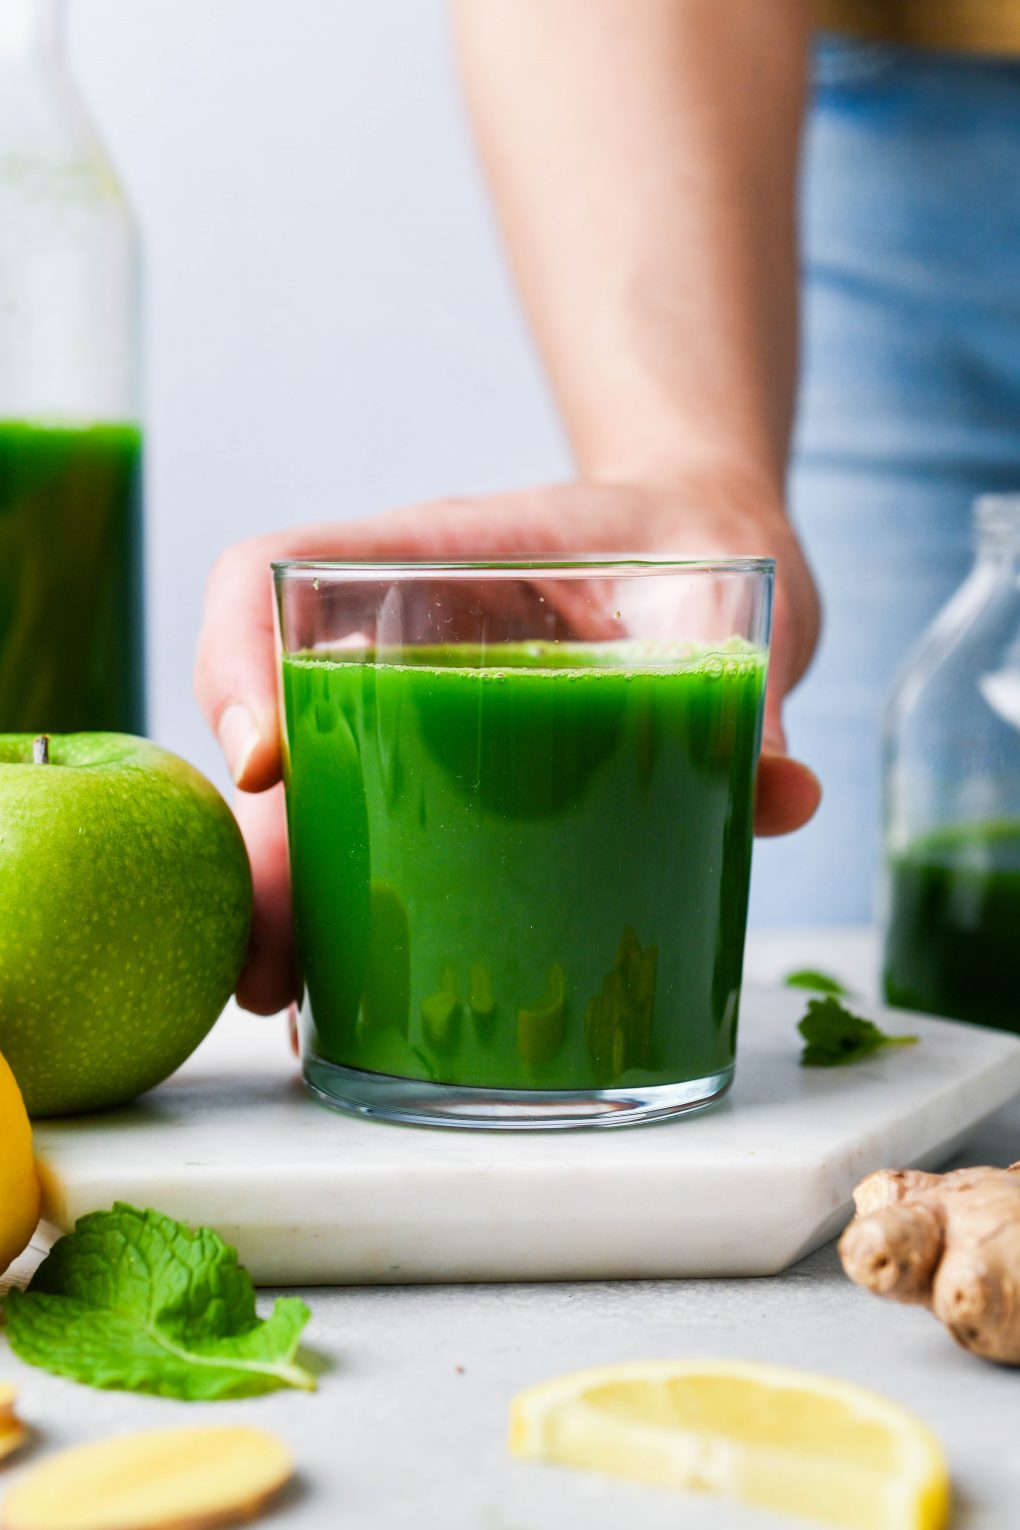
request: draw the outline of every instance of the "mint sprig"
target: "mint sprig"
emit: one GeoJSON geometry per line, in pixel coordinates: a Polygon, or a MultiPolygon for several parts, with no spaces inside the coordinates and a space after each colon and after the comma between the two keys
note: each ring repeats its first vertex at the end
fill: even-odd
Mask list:
{"type": "Polygon", "coordinates": [[[11,1291],[6,1300],[7,1330],[13,1351],[27,1363],[95,1387],[138,1391],[189,1400],[212,1400],[257,1395],[283,1386],[314,1390],[316,1378],[295,1360],[302,1332],[311,1314],[302,1300],[279,1298],[268,1320],[257,1317],[253,1284],[233,1249],[210,1229],[193,1229],[159,1213],[116,1203],[112,1210],[84,1215],[71,1233],[57,1241],[25,1292],[11,1291]]]}
{"type": "Polygon", "coordinates": [[[831,1067],[851,1063],[888,1047],[915,1045],[919,1038],[915,1036],[890,1036],[871,1021],[852,1013],[834,996],[809,1001],[806,1013],[797,1026],[806,1043],[800,1060],[803,1066],[831,1067]]]}
{"type": "Polygon", "coordinates": [[[818,969],[805,968],[790,972],[782,979],[784,986],[805,989],[814,992],[843,998],[850,997],[850,990],[837,978],[818,969]]]}

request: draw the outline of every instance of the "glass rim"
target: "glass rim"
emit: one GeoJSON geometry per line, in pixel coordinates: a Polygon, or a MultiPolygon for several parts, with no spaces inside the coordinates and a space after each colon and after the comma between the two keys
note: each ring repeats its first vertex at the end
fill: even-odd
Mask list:
{"type": "Polygon", "coordinates": [[[648,557],[644,555],[620,553],[568,556],[557,559],[523,557],[482,560],[447,560],[367,558],[342,560],[306,558],[272,560],[270,565],[275,581],[332,578],[366,582],[383,577],[402,579],[461,578],[483,575],[495,579],[512,578],[534,573],[567,579],[614,575],[640,577],[673,574],[702,575],[774,575],[776,565],[775,558],[754,556],[711,558],[648,557]]]}

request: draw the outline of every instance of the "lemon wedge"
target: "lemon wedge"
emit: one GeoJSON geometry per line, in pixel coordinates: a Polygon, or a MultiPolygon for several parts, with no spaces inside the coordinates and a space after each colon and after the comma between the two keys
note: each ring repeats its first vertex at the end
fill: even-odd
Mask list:
{"type": "Polygon", "coordinates": [[[938,1441],[914,1415],[874,1393],[840,1380],[785,1368],[742,1362],[669,1360],[617,1365],[579,1372],[543,1383],[517,1395],[511,1406],[510,1450],[519,1456],[627,1477],[652,1486],[710,1493],[765,1509],[851,1530],[939,1530],[948,1523],[950,1494],[946,1463],[938,1441]]]}
{"type": "Polygon", "coordinates": [[[40,1209],[40,1190],[33,1159],[31,1128],[19,1088],[4,1058],[0,1055],[0,1275],[27,1246],[37,1226],[40,1209]]]}

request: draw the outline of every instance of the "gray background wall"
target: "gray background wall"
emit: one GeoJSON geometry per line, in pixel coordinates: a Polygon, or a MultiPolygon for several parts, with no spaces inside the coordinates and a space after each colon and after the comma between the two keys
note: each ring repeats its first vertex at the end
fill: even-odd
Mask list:
{"type": "Polygon", "coordinates": [[[219,550],[243,535],[309,519],[352,516],[441,493],[485,490],[562,475],[569,467],[558,426],[513,297],[464,123],[441,0],[68,0],[71,64],[143,226],[146,252],[151,723],[154,735],[223,781],[217,754],[191,697],[190,668],[206,571],[219,550]]]}
{"type": "MultiPolygon", "coordinates": [[[[205,576],[218,551],[243,535],[309,519],[352,517],[438,494],[482,491],[556,478],[570,471],[562,434],[517,308],[461,110],[443,0],[67,0],[70,62],[143,226],[146,252],[149,663],[152,731],[157,739],[197,763],[226,790],[225,772],[192,698],[190,675],[205,576]]],[[[759,846],[756,905],[765,920],[782,919],[800,846],[759,846]]]]}

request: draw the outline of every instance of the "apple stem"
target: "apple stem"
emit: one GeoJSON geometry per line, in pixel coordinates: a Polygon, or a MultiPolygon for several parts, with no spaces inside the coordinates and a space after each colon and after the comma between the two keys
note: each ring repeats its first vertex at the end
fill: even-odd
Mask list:
{"type": "Polygon", "coordinates": [[[49,750],[49,735],[40,735],[33,740],[33,763],[44,765],[50,763],[49,750]]]}

